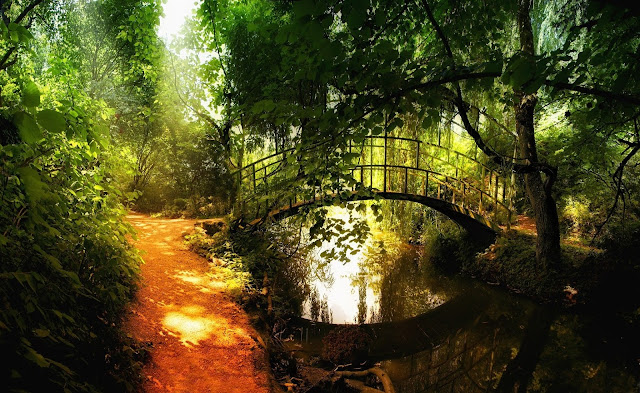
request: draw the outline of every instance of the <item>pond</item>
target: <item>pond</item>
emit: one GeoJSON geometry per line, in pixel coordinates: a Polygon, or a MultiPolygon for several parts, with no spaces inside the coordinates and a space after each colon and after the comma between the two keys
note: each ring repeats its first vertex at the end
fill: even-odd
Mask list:
{"type": "Polygon", "coordinates": [[[422,246],[402,243],[392,234],[377,232],[347,263],[322,261],[319,256],[323,248],[340,248],[338,244],[325,243],[308,257],[317,265],[306,279],[312,293],[303,305],[302,319],[294,321],[295,328],[289,338],[288,346],[302,362],[313,361],[321,351],[323,337],[338,324],[360,324],[375,339],[368,352],[369,359],[379,363],[387,372],[399,393],[436,392],[486,392],[499,387],[505,391],[514,391],[514,386],[526,380],[529,392],[639,392],[640,387],[638,375],[640,356],[637,334],[614,312],[581,313],[541,306],[525,298],[475,280],[443,272],[432,263],[429,250],[422,246]]]}

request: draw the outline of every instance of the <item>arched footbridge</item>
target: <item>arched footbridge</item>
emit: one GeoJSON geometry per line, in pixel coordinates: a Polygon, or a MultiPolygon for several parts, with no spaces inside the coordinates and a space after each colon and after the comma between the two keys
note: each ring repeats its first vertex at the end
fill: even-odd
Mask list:
{"type": "Polygon", "coordinates": [[[300,179],[300,165],[292,165],[301,159],[293,148],[260,159],[237,171],[243,203],[240,208],[242,217],[253,225],[272,219],[278,220],[298,213],[301,208],[322,204],[329,204],[335,199],[359,200],[372,199],[376,194],[385,199],[413,201],[430,207],[446,215],[472,233],[495,235],[501,225],[509,228],[513,216],[511,202],[514,192],[514,178],[472,156],[442,145],[414,139],[385,136],[368,136],[359,143],[343,147],[345,155],[350,161],[344,168],[345,181],[336,186],[335,181],[331,184],[298,182],[291,188],[292,179],[300,179]],[[371,192],[355,192],[356,189],[365,189],[371,192]]]}

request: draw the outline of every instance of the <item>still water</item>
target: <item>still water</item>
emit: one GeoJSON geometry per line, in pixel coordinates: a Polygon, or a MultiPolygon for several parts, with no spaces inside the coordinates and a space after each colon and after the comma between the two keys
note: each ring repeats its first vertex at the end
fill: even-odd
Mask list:
{"type": "MultiPolygon", "coordinates": [[[[301,323],[300,335],[296,338],[299,356],[307,358],[318,353],[322,345],[322,337],[338,323],[364,323],[376,340],[368,355],[386,370],[399,393],[438,392],[487,392],[497,388],[515,392],[519,384],[527,384],[527,392],[640,392],[638,338],[612,308],[609,312],[580,313],[540,306],[524,298],[494,287],[455,275],[445,274],[432,264],[428,251],[422,246],[404,244],[391,234],[374,233],[373,238],[347,263],[321,261],[320,250],[310,256],[311,263],[316,263],[321,274],[311,274],[306,278],[312,294],[305,302],[302,315],[308,321],[301,323]]],[[[336,243],[321,247],[340,247],[336,243]]]]}

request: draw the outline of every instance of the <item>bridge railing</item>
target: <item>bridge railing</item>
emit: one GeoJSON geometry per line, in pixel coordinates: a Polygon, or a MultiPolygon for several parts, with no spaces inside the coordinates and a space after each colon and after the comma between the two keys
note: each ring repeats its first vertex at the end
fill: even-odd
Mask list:
{"type": "Polygon", "coordinates": [[[449,202],[461,208],[492,219],[495,222],[511,223],[512,215],[511,208],[501,200],[502,195],[499,194],[500,188],[497,189],[499,195],[493,194],[476,186],[472,183],[441,173],[425,169],[418,169],[405,166],[359,165],[352,170],[352,176],[366,187],[370,187],[385,193],[395,193],[422,196],[449,202]]]}
{"type": "MultiPolygon", "coordinates": [[[[510,177],[465,154],[437,144],[406,138],[368,136],[359,144],[351,144],[344,149],[351,153],[347,172],[364,186],[383,192],[417,195],[447,201],[469,213],[473,212],[494,222],[510,225],[512,218],[511,200],[514,193],[514,188],[510,177]]],[[[305,201],[322,197],[328,194],[346,191],[352,187],[329,188],[327,184],[305,185],[290,188],[290,181],[300,175],[298,165],[293,165],[299,158],[293,148],[260,159],[237,172],[245,199],[251,202],[243,207],[245,215],[255,218],[265,216],[270,212],[305,201]]]]}

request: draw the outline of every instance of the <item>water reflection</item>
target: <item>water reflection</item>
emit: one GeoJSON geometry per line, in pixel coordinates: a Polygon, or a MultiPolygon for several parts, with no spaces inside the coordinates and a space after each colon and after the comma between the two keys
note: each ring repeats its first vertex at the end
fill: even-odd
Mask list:
{"type": "MultiPolygon", "coordinates": [[[[319,247],[307,250],[304,254],[310,273],[306,278],[306,283],[310,289],[308,298],[304,301],[302,317],[317,321],[340,323],[368,323],[397,321],[421,314],[437,307],[461,293],[465,286],[436,270],[430,262],[422,247],[402,243],[393,233],[373,231],[364,245],[349,255],[348,263],[326,261],[321,255],[328,250],[341,250],[345,245],[336,243],[335,240],[325,242],[319,247]]],[[[334,207],[330,211],[330,216],[339,217],[345,214],[343,209],[334,207]]],[[[303,239],[308,239],[308,233],[303,239]]]]}
{"type": "MultiPolygon", "coordinates": [[[[327,263],[319,257],[322,249],[308,256],[314,273],[316,266],[323,273],[307,275],[311,294],[305,303],[303,316],[313,320],[337,323],[369,323],[365,326],[377,340],[370,348],[370,360],[379,362],[391,378],[398,393],[443,392],[640,392],[638,373],[639,352],[635,333],[618,328],[611,317],[573,314],[541,306],[519,296],[470,280],[440,272],[430,261],[429,251],[421,247],[401,243],[393,235],[376,233],[348,264],[327,263]],[[621,343],[636,343],[622,350],[609,340],[616,336],[621,343]],[[383,249],[378,246],[380,239],[385,243],[383,249]]],[[[313,359],[320,351],[323,338],[335,325],[302,321],[297,327],[295,351],[301,359],[313,359]]],[[[333,243],[322,247],[339,247],[333,243]]]]}

